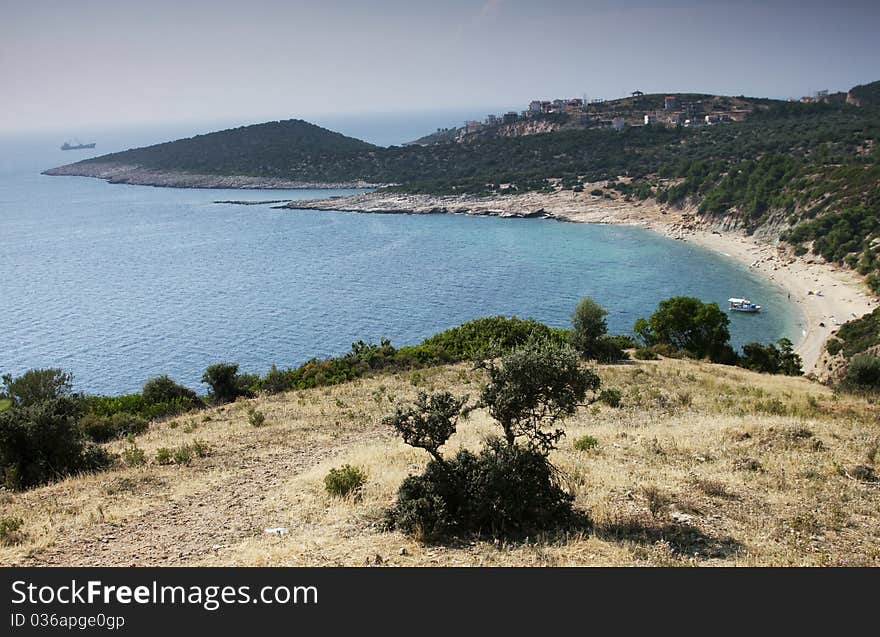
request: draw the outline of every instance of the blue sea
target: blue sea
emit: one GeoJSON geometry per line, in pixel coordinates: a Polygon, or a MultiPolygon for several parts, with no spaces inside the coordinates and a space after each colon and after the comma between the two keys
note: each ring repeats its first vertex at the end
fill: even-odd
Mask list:
{"type": "MultiPolygon", "coordinates": [[[[613,333],[629,333],[636,318],[649,315],[662,298],[687,294],[724,305],[729,296],[747,296],[766,308],[760,315],[731,315],[733,342],[772,341],[784,336],[797,340],[802,319],[784,291],[723,256],[637,228],[574,224],[532,219],[505,219],[444,215],[415,216],[281,210],[268,205],[244,206],[214,204],[216,200],[302,199],[345,194],[352,191],[252,191],[173,189],[108,184],[90,178],[42,176],[39,171],[94,155],[212,130],[218,126],[182,126],[135,130],[91,131],[81,139],[99,142],[95,151],[59,151],[63,136],[45,133],[0,137],[0,327],[0,373],[18,374],[31,368],[60,367],[73,373],[78,390],[96,393],[137,391],[148,377],[165,373],[197,390],[204,367],[218,361],[237,361],[244,371],[264,373],[273,364],[290,367],[308,359],[345,353],[353,341],[389,338],[397,345],[413,344],[438,331],[478,317],[499,314],[531,317],[555,326],[566,326],[577,299],[588,294],[609,309],[608,324],[613,333]]],[[[400,116],[331,121],[336,129],[384,145],[405,142],[438,126],[457,125],[462,113],[400,120],[400,116]]]]}

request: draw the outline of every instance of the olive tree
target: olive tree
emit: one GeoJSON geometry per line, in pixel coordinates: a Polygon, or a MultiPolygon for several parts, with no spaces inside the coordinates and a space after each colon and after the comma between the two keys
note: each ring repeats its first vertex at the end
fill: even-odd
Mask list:
{"type": "Polygon", "coordinates": [[[599,388],[600,379],[592,370],[581,367],[577,353],[571,346],[556,344],[546,339],[532,338],[523,346],[502,357],[500,362],[488,361],[485,365],[489,379],[481,394],[481,401],[502,427],[504,438],[509,446],[515,445],[517,438],[524,438],[527,447],[547,455],[565,433],[559,428],[552,429],[561,419],[574,413],[578,406],[584,404],[587,394],[599,388]]]}

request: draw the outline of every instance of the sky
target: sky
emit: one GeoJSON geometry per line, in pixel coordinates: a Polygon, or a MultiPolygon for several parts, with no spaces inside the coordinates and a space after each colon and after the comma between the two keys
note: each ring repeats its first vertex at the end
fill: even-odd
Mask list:
{"type": "Polygon", "coordinates": [[[209,121],[255,121],[320,115],[482,109],[524,109],[530,100],[563,97],[614,98],[638,89],[647,92],[698,92],[783,98],[799,97],[821,89],[839,90],[880,79],[880,0],[859,1],[769,0],[447,0],[428,2],[417,0],[239,0],[0,0],[0,132],[209,121]]]}

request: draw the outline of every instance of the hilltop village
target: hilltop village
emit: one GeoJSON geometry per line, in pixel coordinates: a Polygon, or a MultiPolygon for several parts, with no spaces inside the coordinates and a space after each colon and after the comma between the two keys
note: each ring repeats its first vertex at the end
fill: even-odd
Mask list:
{"type": "MultiPolygon", "coordinates": [[[[604,128],[619,130],[626,128],[653,125],[693,128],[745,121],[756,110],[766,106],[769,101],[765,99],[698,94],[646,94],[639,90],[635,90],[627,97],[612,100],[579,98],[545,100],[533,99],[524,110],[518,112],[513,110],[500,114],[490,114],[483,120],[468,120],[460,127],[442,128],[411,143],[422,145],[439,143],[472,141],[484,136],[515,136],[550,132],[563,129],[604,128]]],[[[811,95],[788,101],[806,103],[856,103],[854,98],[845,92],[831,93],[823,89],[811,95]]]]}

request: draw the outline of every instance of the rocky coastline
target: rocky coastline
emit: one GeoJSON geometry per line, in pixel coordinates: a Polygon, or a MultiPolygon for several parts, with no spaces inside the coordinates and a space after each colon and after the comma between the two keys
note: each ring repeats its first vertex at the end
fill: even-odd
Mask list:
{"type": "Polygon", "coordinates": [[[380,187],[386,184],[375,184],[357,180],[342,182],[307,182],[268,177],[261,177],[242,175],[214,175],[154,170],[135,165],[97,162],[80,162],[46,170],[42,174],[52,176],[76,176],[102,179],[112,184],[123,184],[179,188],[225,189],[355,189],[380,187]]]}

